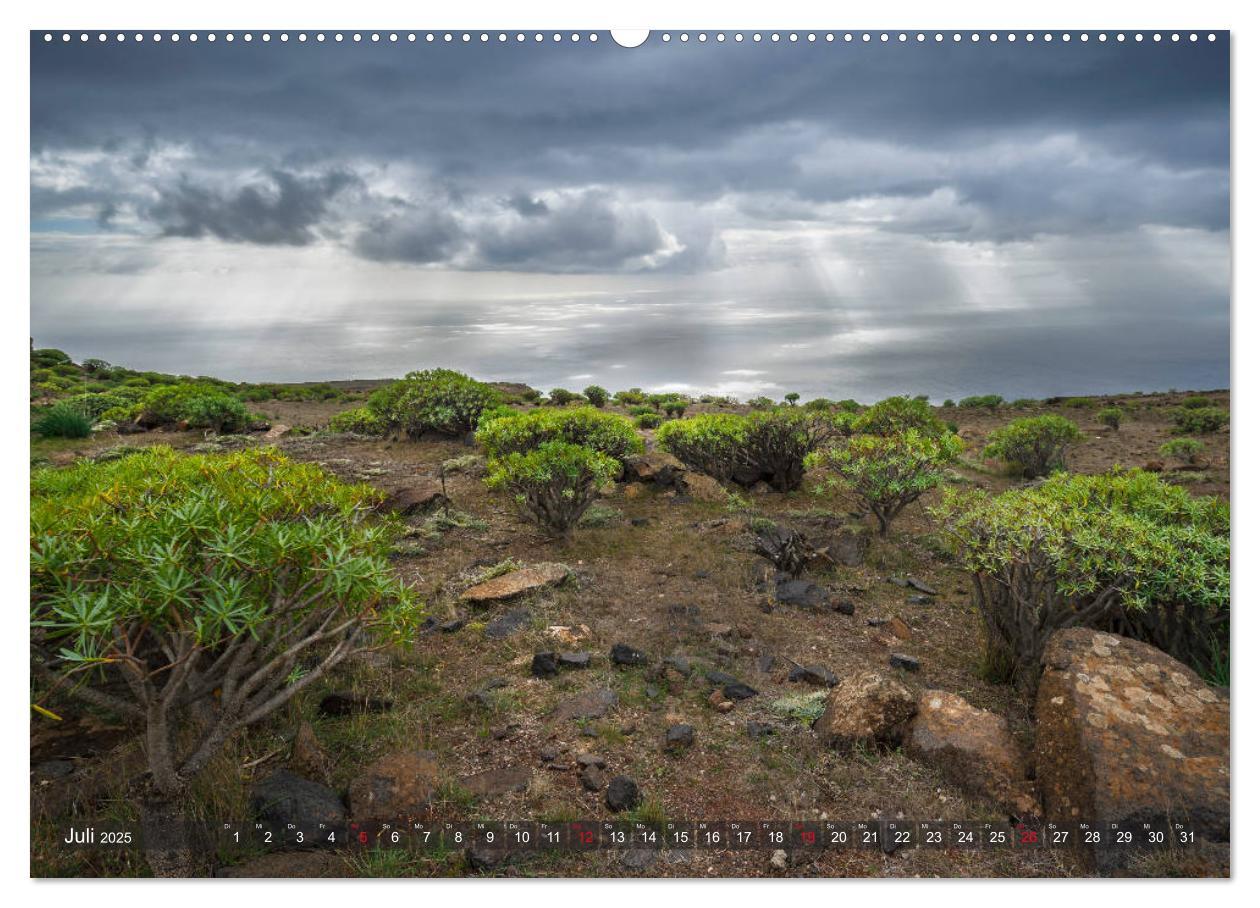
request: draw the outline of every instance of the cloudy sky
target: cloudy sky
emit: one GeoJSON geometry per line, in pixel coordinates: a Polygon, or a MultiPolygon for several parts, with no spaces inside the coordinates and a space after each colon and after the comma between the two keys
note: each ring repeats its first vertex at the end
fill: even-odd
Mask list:
{"type": "Polygon", "coordinates": [[[32,37],[31,172],[31,328],[36,344],[143,368],[257,381],[382,377],[439,364],[538,387],[631,386],[726,393],[874,398],[904,391],[944,398],[991,391],[1013,396],[1229,386],[1229,42],[842,43],[650,42],[633,50],[599,43],[225,43],[51,43],[32,37]]]}

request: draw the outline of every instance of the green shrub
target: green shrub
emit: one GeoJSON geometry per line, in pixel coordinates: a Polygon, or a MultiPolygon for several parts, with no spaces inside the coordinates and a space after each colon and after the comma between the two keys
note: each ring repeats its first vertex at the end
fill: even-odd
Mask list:
{"type": "Polygon", "coordinates": [[[740,415],[721,413],[706,413],[666,423],[657,431],[656,440],[661,447],[689,467],[724,481],[730,480],[741,466],[743,449],[747,439],[747,419],[740,415]]]}
{"type": "Polygon", "coordinates": [[[134,411],[136,421],[149,428],[187,423],[190,428],[208,428],[218,433],[243,431],[248,428],[251,418],[243,403],[235,397],[210,385],[198,383],[160,386],[141,398],[134,411]]]}
{"type": "Polygon", "coordinates": [[[880,536],[886,535],[893,520],[910,504],[945,480],[947,466],[955,461],[963,448],[962,439],[952,434],[926,436],[913,428],[904,432],[890,435],[856,435],[841,444],[812,453],[807,462],[810,468],[821,467],[835,473],[835,481],[863,511],[869,512],[877,519],[880,536]]]}
{"type": "Polygon", "coordinates": [[[614,400],[619,404],[626,407],[639,404],[644,404],[646,401],[646,396],[641,388],[633,388],[616,392],[613,396],[614,400]]]}
{"type": "Polygon", "coordinates": [[[96,375],[108,375],[114,371],[114,367],[108,362],[98,358],[87,358],[81,364],[81,368],[88,373],[96,375]]]}
{"type": "Polygon", "coordinates": [[[704,414],[663,424],[657,434],[658,444],[688,466],[722,480],[735,479],[746,484],[765,479],[776,491],[791,491],[799,487],[803,478],[805,457],[825,439],[836,433],[829,418],[795,408],[766,411],[754,411],[746,416],[727,414],[704,414]]]}
{"type": "Polygon", "coordinates": [[[796,392],[790,392],[784,395],[784,402],[790,406],[795,406],[800,399],[801,395],[796,392]]]}
{"type": "Polygon", "coordinates": [[[1026,398],[1020,398],[1009,402],[1008,406],[1014,409],[1026,410],[1036,408],[1042,403],[1038,400],[1026,398]]]}
{"type": "Polygon", "coordinates": [[[46,409],[34,422],[32,430],[45,437],[86,438],[91,434],[92,420],[72,404],[60,402],[46,409]]]}
{"type": "Polygon", "coordinates": [[[1188,409],[1180,408],[1173,410],[1171,414],[1176,434],[1208,434],[1215,433],[1229,423],[1229,413],[1218,407],[1208,406],[1188,409]]]}
{"type": "Polygon", "coordinates": [[[507,415],[485,421],[477,430],[476,439],[491,458],[499,458],[512,453],[523,453],[554,440],[583,446],[623,462],[630,456],[644,451],[644,444],[629,420],[622,416],[586,406],[563,409],[544,408],[507,415]]]}
{"type": "Polygon", "coordinates": [[[628,407],[628,411],[631,416],[652,415],[658,415],[656,409],[650,405],[644,404],[639,404],[628,407]]]}
{"type": "Polygon", "coordinates": [[[1018,468],[1026,479],[1049,475],[1051,471],[1063,468],[1067,446],[1081,436],[1076,424],[1058,415],[1045,415],[1017,419],[990,434],[983,456],[1000,459],[1018,468]]]}
{"type": "Polygon", "coordinates": [[[775,401],[768,397],[764,396],[761,396],[750,399],[748,402],[750,407],[755,410],[774,410],[778,405],[775,401]]]}
{"type": "Polygon", "coordinates": [[[1001,395],[993,394],[988,395],[968,396],[958,401],[958,407],[963,408],[976,409],[983,408],[991,410],[996,410],[1005,401],[1001,395]]]}
{"type": "Polygon", "coordinates": [[[815,398],[807,402],[803,405],[806,410],[813,412],[830,412],[836,404],[828,398],[815,398]]]}
{"type": "Polygon", "coordinates": [[[43,348],[32,351],[30,356],[32,365],[36,367],[49,368],[72,363],[71,357],[63,351],[53,348],[43,348]]]}
{"type": "Polygon", "coordinates": [[[513,452],[491,460],[486,483],[491,489],[507,491],[522,510],[549,532],[565,536],[595,500],[600,488],[620,474],[621,466],[614,458],[581,445],[552,440],[524,452],[513,452]]]}
{"type": "Polygon", "coordinates": [[[1122,421],[1126,418],[1126,414],[1121,408],[1112,406],[1101,409],[1095,414],[1097,421],[1110,429],[1118,431],[1122,421]]]}
{"type": "Polygon", "coordinates": [[[1205,447],[1204,443],[1196,439],[1186,438],[1177,438],[1169,441],[1160,446],[1159,453],[1164,456],[1175,460],[1185,465],[1192,465],[1196,464],[1205,447]]]}
{"type": "Polygon", "coordinates": [[[589,403],[597,408],[601,408],[605,407],[609,399],[609,394],[607,390],[597,385],[591,385],[584,389],[583,393],[589,403]]]}
{"type": "Polygon", "coordinates": [[[129,387],[118,387],[109,391],[88,393],[72,396],[65,401],[72,405],[85,415],[92,419],[100,419],[103,414],[116,408],[131,409],[139,400],[145,396],[142,390],[129,387]]]}
{"type": "Polygon", "coordinates": [[[663,402],[662,408],[666,415],[673,418],[681,417],[685,412],[688,406],[688,402],[680,399],[674,399],[663,402]]]}
{"type": "Polygon", "coordinates": [[[856,414],[862,412],[862,406],[855,399],[842,399],[835,404],[840,410],[856,414]]]}
{"type": "Polygon", "coordinates": [[[1199,409],[1214,406],[1214,401],[1210,398],[1204,395],[1190,395],[1183,399],[1180,404],[1181,407],[1187,409],[1199,409]]]}
{"type": "Polygon", "coordinates": [[[953,399],[945,399],[942,403],[942,408],[953,408],[957,405],[953,399]]]}
{"type": "Polygon", "coordinates": [[[1136,471],[1091,475],[1056,474],[1036,488],[1013,490],[991,498],[980,493],[952,494],[935,514],[943,519],[952,548],[973,575],[976,604],[985,622],[990,664],[1010,666],[1010,676],[1034,685],[1042,651],[1049,636],[1060,628],[1079,625],[1112,631],[1144,640],[1193,665],[1201,665],[1228,635],[1230,592],[1229,506],[1215,498],[1193,498],[1184,489],[1161,482],[1154,474],[1136,471]]]}
{"type": "Polygon", "coordinates": [[[564,407],[581,399],[581,395],[575,393],[563,388],[554,388],[549,395],[549,403],[554,406],[564,407]]]}
{"type": "Polygon", "coordinates": [[[640,429],[649,430],[659,427],[664,420],[660,414],[653,411],[637,414],[634,420],[636,427],[640,429]]]}
{"type": "Polygon", "coordinates": [[[415,438],[429,431],[454,436],[464,436],[475,429],[483,411],[500,403],[501,396],[495,389],[460,372],[439,368],[408,373],[403,379],[379,389],[368,398],[367,406],[380,417],[389,431],[415,438]]]}
{"type": "Polygon", "coordinates": [[[1062,405],[1069,408],[1078,409],[1082,409],[1090,407],[1094,405],[1094,399],[1089,397],[1070,397],[1062,400],[1062,405]]]}
{"type": "Polygon", "coordinates": [[[365,406],[351,409],[336,414],[329,420],[328,429],[333,432],[342,433],[350,433],[377,436],[386,434],[387,428],[385,423],[379,414],[365,406]]]}
{"type": "Polygon", "coordinates": [[[385,642],[408,643],[421,612],[412,592],[392,574],[386,555],[401,526],[371,516],[382,495],[366,486],[345,486],[313,465],[293,463],[270,447],[220,455],[181,455],[161,446],[108,462],[80,462],[66,469],[34,471],[31,480],[31,638],[33,674],[61,691],[142,726],[151,784],[161,797],[174,801],[238,730],[269,716],[351,654],[385,642]]]}
{"type": "Polygon", "coordinates": [[[853,432],[861,434],[886,435],[899,434],[913,429],[924,436],[939,436],[947,433],[946,425],[936,416],[925,401],[899,396],[885,399],[865,410],[853,423],[853,432]]]}

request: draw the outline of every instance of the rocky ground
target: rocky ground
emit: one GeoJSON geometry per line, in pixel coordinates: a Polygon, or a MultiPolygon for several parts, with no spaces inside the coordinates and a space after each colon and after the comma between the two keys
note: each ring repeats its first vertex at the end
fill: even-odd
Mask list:
{"type": "MultiPolygon", "coordinates": [[[[839,498],[807,486],[788,495],[753,490],[732,495],[705,481],[682,482],[647,463],[642,481],[617,484],[567,542],[548,539],[482,485],[478,452],[456,440],[401,442],[290,433],[272,439],[290,455],[396,494],[413,530],[397,549],[396,567],[429,603],[431,623],[409,649],[363,655],[230,748],[198,784],[190,814],[245,819],[259,784],[276,784],[277,770],[319,784],[355,817],[425,799],[434,819],[612,819],[617,776],[634,780],[640,798],[621,818],[700,820],[949,819],[1010,823],[1035,739],[1032,704],[1011,687],[986,683],[978,673],[979,622],[969,603],[969,581],[936,542],[928,500],[907,510],[885,539],[873,535],[839,498]],[[933,746],[926,720],[919,737],[837,748],[835,738],[809,726],[828,691],[871,673],[901,685],[920,714],[946,709],[945,730],[972,707],[1009,739],[1011,791],[965,778],[943,761],[924,756],[933,746]],[[751,527],[764,519],[796,530],[827,553],[798,584],[776,583],[768,563],[753,553],[751,527]],[[959,697],[922,702],[925,689],[959,697]]],[[[463,854],[219,854],[204,870],[225,875],[457,875],[474,872],[527,876],[1070,876],[1096,872],[1069,852],[916,850],[796,853],[774,859],[765,851],[535,855],[477,868],[463,854]]],[[[69,817],[135,817],[129,793],[143,761],[135,737],[104,719],[72,709],[62,724],[33,719],[31,760],[35,875],[144,874],[139,858],[67,856],[52,845],[53,830],[69,817]]],[[[1069,468],[1090,473],[1117,466],[1154,466],[1160,444],[1172,437],[1167,413],[1180,394],[1128,397],[1133,418],[1116,433],[1093,423],[1095,407],[1044,407],[1079,422],[1086,438],[1069,453],[1069,468]]],[[[970,445],[954,482],[997,491],[1017,482],[978,453],[987,432],[1027,411],[941,410],[970,445]]],[[[1210,436],[1202,466],[1166,474],[1198,494],[1229,495],[1229,434],[1210,436]]],[[[189,432],[37,445],[35,453],[57,464],[119,444],[222,445],[189,432]]],[[[1221,874],[1219,854],[1154,855],[1125,873],[1221,874]]],[[[275,402],[256,406],[278,425],[318,427],[343,405],[275,402]]],[[[1228,408],[1228,393],[1210,395],[1228,408]]]]}

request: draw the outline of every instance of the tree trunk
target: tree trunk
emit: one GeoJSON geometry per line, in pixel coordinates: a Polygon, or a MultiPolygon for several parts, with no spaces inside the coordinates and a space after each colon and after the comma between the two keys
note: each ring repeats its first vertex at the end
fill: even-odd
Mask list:
{"type": "Polygon", "coordinates": [[[155,877],[166,878],[186,878],[206,875],[205,855],[197,848],[196,839],[177,799],[151,790],[141,802],[141,840],[144,857],[155,877]]]}

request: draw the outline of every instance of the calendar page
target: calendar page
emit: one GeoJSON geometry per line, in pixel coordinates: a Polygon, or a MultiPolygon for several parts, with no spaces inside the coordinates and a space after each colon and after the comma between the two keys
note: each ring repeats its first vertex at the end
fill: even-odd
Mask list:
{"type": "Polygon", "coordinates": [[[1073,878],[1230,877],[1231,32],[1211,29],[690,29],[124,28],[38,27],[29,33],[29,426],[30,876],[38,878],[1073,878]]]}

